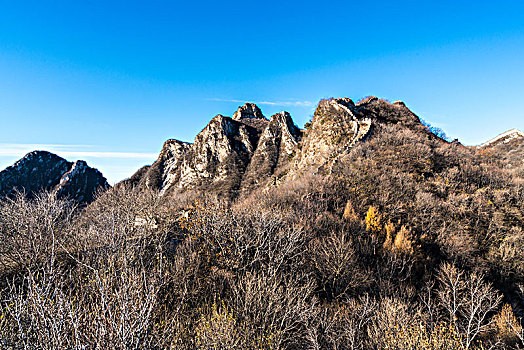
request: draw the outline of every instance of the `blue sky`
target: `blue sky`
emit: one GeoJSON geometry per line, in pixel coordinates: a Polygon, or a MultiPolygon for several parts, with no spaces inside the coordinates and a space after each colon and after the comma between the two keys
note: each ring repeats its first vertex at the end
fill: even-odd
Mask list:
{"type": "Polygon", "coordinates": [[[71,160],[82,159],[99,168],[112,183],[129,176],[141,166],[153,162],[166,139],[175,138],[190,142],[215,114],[231,115],[243,101],[258,101],[266,116],[287,109],[300,127],[310,118],[318,99],[335,96],[347,96],[356,100],[369,94],[394,101],[401,99],[417,114],[468,145],[478,144],[511,128],[524,129],[524,111],[520,105],[524,100],[524,1],[376,1],[372,2],[246,1],[195,2],[155,1],[0,1],[0,168],[6,167],[32,149],[48,149],[71,160]]]}

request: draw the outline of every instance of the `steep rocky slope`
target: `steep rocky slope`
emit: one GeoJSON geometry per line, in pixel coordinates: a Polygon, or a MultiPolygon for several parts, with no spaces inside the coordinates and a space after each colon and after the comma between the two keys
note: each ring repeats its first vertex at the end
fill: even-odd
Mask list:
{"type": "Polygon", "coordinates": [[[140,184],[157,189],[164,193],[179,188],[189,189],[197,187],[204,189],[211,186],[218,191],[227,192],[238,190],[240,187],[242,175],[247,167],[255,149],[260,132],[251,125],[218,114],[196,137],[194,143],[190,144],[175,140],[170,140],[166,142],[156,162],[140,176],[136,173],[134,178],[140,177],[140,184]]]}
{"type": "Polygon", "coordinates": [[[307,130],[300,130],[294,123],[289,113],[285,112],[277,113],[268,120],[255,104],[247,103],[237,109],[232,118],[218,115],[198,134],[192,144],[170,139],[165,143],[158,159],[151,167],[142,168],[126,182],[157,189],[162,195],[175,190],[200,189],[233,196],[251,191],[255,188],[295,178],[306,171],[328,170],[354,145],[370,134],[373,128],[382,124],[399,123],[407,127],[424,129],[418,117],[399,101],[392,103],[370,96],[356,104],[349,98],[328,99],[320,101],[310,124],[307,130]]]}
{"type": "Polygon", "coordinates": [[[89,167],[86,162],[81,160],[74,162],[70,162],[54,154],[44,151],[33,151],[19,160],[13,165],[0,172],[0,197],[10,196],[16,190],[25,192],[30,196],[42,190],[50,190],[56,192],[59,197],[65,197],[72,198],[79,202],[91,202],[97,189],[110,187],[107,181],[100,172],[96,169],[89,167]]]}

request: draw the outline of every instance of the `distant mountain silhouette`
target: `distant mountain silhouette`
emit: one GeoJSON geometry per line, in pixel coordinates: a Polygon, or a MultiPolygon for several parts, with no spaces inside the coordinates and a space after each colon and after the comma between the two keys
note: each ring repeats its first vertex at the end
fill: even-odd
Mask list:
{"type": "Polygon", "coordinates": [[[29,153],[19,160],[13,165],[0,172],[0,197],[10,196],[16,191],[25,192],[29,197],[40,191],[45,190],[53,191],[60,197],[66,197],[71,198],[79,202],[91,202],[97,189],[102,188],[104,189],[110,187],[104,176],[96,169],[89,167],[85,161],[79,160],[75,162],[70,162],[52,153],[45,151],[34,151],[29,153]]]}

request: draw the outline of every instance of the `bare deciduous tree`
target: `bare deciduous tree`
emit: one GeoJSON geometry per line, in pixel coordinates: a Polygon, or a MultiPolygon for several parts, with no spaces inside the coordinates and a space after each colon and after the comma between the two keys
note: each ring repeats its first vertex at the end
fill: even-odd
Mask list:
{"type": "Polygon", "coordinates": [[[441,266],[438,278],[440,285],[438,294],[441,305],[447,312],[449,316],[449,321],[463,338],[464,349],[470,349],[475,341],[481,333],[488,330],[492,322],[490,317],[499,305],[502,299],[501,295],[495,291],[489,283],[484,282],[483,275],[476,273],[472,273],[468,275],[449,263],[446,263],[441,266]]]}

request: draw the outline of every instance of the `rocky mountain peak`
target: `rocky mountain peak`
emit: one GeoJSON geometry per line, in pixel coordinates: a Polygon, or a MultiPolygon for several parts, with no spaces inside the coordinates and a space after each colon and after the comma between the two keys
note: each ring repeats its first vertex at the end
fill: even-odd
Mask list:
{"type": "Polygon", "coordinates": [[[63,197],[72,198],[79,202],[91,202],[93,199],[98,189],[105,189],[109,187],[107,181],[100,171],[94,168],[89,167],[86,162],[82,160],[79,160],[74,162],[69,170],[64,174],[62,176],[58,185],[54,189],[59,197],[63,197]]]}
{"type": "Polygon", "coordinates": [[[283,170],[297,151],[298,143],[302,140],[303,133],[294,123],[289,113],[285,111],[272,115],[269,123],[260,136],[257,146],[242,180],[242,188],[243,192],[250,191],[255,187],[267,183],[271,176],[276,175],[283,170]]]}
{"type": "Polygon", "coordinates": [[[266,119],[259,107],[256,104],[252,103],[245,103],[244,105],[239,107],[237,111],[234,114],[232,119],[237,121],[241,121],[243,119],[266,119]]]}
{"type": "Polygon", "coordinates": [[[60,197],[66,197],[74,199],[79,202],[88,202],[92,201],[95,193],[99,188],[108,188],[109,185],[101,173],[96,169],[89,167],[85,161],[81,160],[74,162],[70,162],[52,153],[45,151],[34,151],[29,153],[19,160],[13,165],[0,172],[0,197],[10,196],[16,191],[23,191],[29,196],[43,190],[54,191],[60,197]]]}
{"type": "Polygon", "coordinates": [[[285,111],[281,111],[283,112],[277,113],[275,114],[270,117],[270,122],[272,122],[276,119],[280,120],[280,122],[289,123],[287,122],[292,122],[292,118],[289,112],[285,111]]]}
{"type": "Polygon", "coordinates": [[[420,120],[415,114],[408,109],[404,103],[399,101],[392,103],[371,95],[355,104],[350,98],[334,98],[321,100],[316,109],[312,120],[307,130],[301,147],[295,158],[293,168],[289,172],[290,176],[296,176],[303,172],[318,169],[323,169],[328,172],[354,145],[363,140],[371,133],[373,129],[385,124],[399,124],[412,128],[422,127],[420,120]]]}

